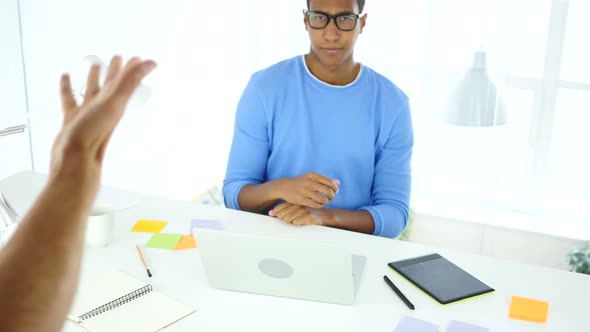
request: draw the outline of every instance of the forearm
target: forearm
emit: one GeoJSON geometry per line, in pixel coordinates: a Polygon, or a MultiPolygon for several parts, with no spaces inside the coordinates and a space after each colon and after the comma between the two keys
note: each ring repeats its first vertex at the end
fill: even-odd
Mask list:
{"type": "Polygon", "coordinates": [[[280,180],[269,181],[261,184],[250,184],[243,186],[238,195],[238,200],[241,210],[249,212],[262,213],[266,212],[272,207],[281,199],[278,187],[280,180]]]}
{"type": "Polygon", "coordinates": [[[369,234],[373,234],[375,225],[374,226],[374,221],[370,213],[364,210],[355,211],[349,210],[324,208],[320,210],[324,213],[323,220],[323,225],[325,226],[342,229],[369,234]]]}
{"type": "Polygon", "coordinates": [[[19,226],[11,240],[2,251],[0,257],[0,312],[2,312],[2,329],[9,331],[60,331],[65,317],[71,305],[77,285],[81,259],[86,219],[95,197],[99,180],[96,174],[84,174],[80,171],[75,174],[66,174],[53,176],[19,226]]]}

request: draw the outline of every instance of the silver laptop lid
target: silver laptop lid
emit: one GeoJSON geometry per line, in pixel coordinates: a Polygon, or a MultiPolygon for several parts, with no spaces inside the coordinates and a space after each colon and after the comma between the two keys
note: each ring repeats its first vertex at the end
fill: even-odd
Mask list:
{"type": "MultiPolygon", "coordinates": [[[[255,235],[234,233],[223,231],[194,228],[193,232],[198,245],[202,263],[210,286],[215,288],[236,291],[293,298],[333,303],[346,304],[353,304],[355,292],[353,278],[353,257],[350,251],[330,245],[310,241],[274,238],[255,235]]],[[[355,271],[355,276],[360,278],[365,260],[361,258],[361,266],[354,266],[361,271],[355,271]]]]}

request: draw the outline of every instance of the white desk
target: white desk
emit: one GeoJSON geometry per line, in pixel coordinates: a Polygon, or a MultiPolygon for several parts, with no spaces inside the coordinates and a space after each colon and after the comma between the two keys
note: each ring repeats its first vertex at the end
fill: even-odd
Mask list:
{"type": "MultiPolygon", "coordinates": [[[[174,201],[106,188],[99,194],[99,201],[120,208],[136,204],[136,206],[119,212],[116,217],[116,233],[114,242],[103,249],[87,248],[84,257],[82,277],[101,271],[116,268],[149,282],[157,289],[181,302],[194,307],[197,312],[165,329],[169,331],[359,331],[391,332],[403,316],[409,315],[439,324],[441,332],[445,331],[450,321],[456,319],[481,325],[495,331],[508,332],[512,331],[525,332],[529,331],[576,332],[587,328],[587,301],[590,296],[590,277],[583,275],[486,257],[455,252],[421,245],[315,226],[297,227],[267,217],[188,202],[174,201]],[[146,248],[146,253],[154,278],[147,278],[134,247],[136,242],[148,240],[149,235],[128,232],[132,225],[141,218],[166,220],[170,223],[164,231],[188,233],[190,220],[194,218],[215,218],[220,220],[227,231],[253,233],[300,239],[309,239],[333,243],[350,248],[354,253],[367,256],[367,263],[355,304],[351,306],[336,305],[210,289],[200,263],[198,249],[171,251],[146,248]],[[387,267],[388,262],[434,252],[438,252],[495,288],[496,293],[446,306],[441,306],[387,267]],[[537,324],[508,319],[507,314],[512,294],[550,301],[548,324],[537,324]],[[410,311],[382,280],[384,274],[388,275],[417,307],[415,311],[410,311]]],[[[26,211],[46,180],[46,176],[29,172],[22,172],[0,181],[0,191],[4,192],[22,215],[26,211]]],[[[68,321],[64,331],[83,331],[68,321]]]]}

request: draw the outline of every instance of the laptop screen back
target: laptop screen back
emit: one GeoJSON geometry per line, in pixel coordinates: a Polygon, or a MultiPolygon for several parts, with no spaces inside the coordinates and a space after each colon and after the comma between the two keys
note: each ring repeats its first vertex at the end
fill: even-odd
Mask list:
{"type": "MultiPolygon", "coordinates": [[[[276,238],[203,229],[194,229],[193,232],[199,248],[202,264],[211,287],[228,290],[342,304],[351,304],[354,300],[354,292],[352,254],[346,249],[315,242],[276,238]]],[[[356,272],[359,278],[361,272],[356,272]]]]}

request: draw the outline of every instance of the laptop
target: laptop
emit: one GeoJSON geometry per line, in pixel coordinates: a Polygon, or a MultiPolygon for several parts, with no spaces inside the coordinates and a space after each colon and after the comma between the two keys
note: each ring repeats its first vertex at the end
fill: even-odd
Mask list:
{"type": "Polygon", "coordinates": [[[340,304],[352,304],[359,286],[367,257],[353,255],[349,250],[317,242],[277,238],[215,230],[194,228],[193,233],[197,242],[203,267],[210,286],[219,289],[299,299],[340,304]]]}

